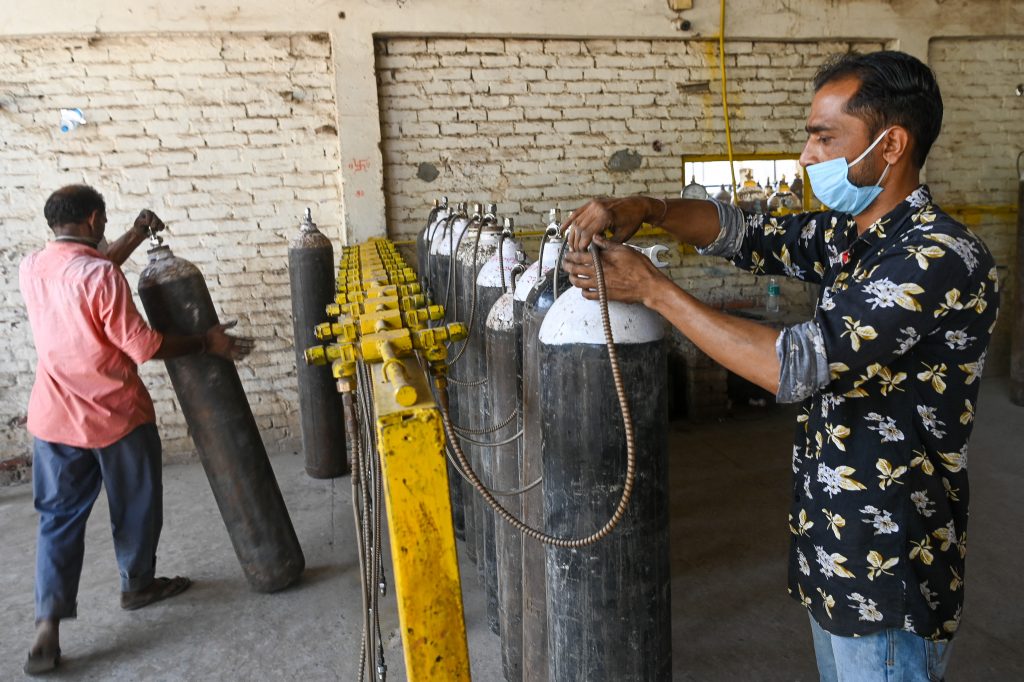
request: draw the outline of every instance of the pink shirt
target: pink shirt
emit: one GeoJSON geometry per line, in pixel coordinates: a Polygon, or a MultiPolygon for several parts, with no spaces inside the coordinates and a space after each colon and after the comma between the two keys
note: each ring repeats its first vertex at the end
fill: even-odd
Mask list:
{"type": "Polygon", "coordinates": [[[97,448],[112,444],[142,424],[156,422],[152,401],[137,372],[137,365],[153,357],[161,344],[163,336],[148,326],[134,304],[128,282],[119,268],[95,249],[75,242],[51,242],[41,251],[30,254],[20,264],[20,287],[27,309],[38,358],[36,377],[28,407],[28,430],[39,439],[78,447],[97,448]]]}

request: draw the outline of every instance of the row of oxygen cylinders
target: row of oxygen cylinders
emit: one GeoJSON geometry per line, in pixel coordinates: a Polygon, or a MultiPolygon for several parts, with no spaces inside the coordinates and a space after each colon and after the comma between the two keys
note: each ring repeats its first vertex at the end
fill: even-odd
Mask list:
{"type": "Polygon", "coordinates": [[[624,492],[628,439],[632,440],[637,463],[626,511],[612,531],[595,543],[573,548],[544,544],[502,520],[460,470],[457,458],[449,458],[449,479],[456,536],[486,593],[488,625],[501,638],[502,666],[507,682],[671,680],[671,655],[667,484],[666,325],[660,316],[639,305],[606,303],[622,389],[617,393],[598,301],[588,301],[557,266],[565,247],[557,210],[552,210],[534,260],[525,255],[510,218],[500,220],[494,205],[452,206],[444,199],[436,202],[416,240],[421,286],[433,302],[445,306],[446,322],[461,321],[468,325],[469,339],[449,348],[448,415],[460,445],[479,480],[511,515],[548,535],[567,538],[587,537],[609,520],[624,492]],[[629,401],[625,420],[621,400],[629,401]]]}

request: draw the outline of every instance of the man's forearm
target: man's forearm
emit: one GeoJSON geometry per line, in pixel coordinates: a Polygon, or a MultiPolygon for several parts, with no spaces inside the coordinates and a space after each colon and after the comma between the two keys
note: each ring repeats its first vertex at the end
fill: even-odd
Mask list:
{"type": "Polygon", "coordinates": [[[656,224],[671,234],[680,241],[701,248],[708,246],[719,236],[721,227],[717,208],[709,200],[681,199],[667,199],[664,218],[657,222],[657,211],[661,209],[660,202],[652,219],[656,220],[656,224]]]}
{"type": "Polygon", "coordinates": [[[774,394],[778,392],[780,367],[775,345],[779,332],[767,326],[728,314],[702,303],[669,280],[665,279],[657,284],[643,300],[644,305],[658,312],[707,355],[728,369],[774,394]]]}
{"type": "Polygon", "coordinates": [[[153,356],[153,359],[169,359],[202,352],[206,351],[206,335],[202,334],[186,336],[169,334],[165,334],[161,345],[153,356]]]}
{"type": "Polygon", "coordinates": [[[146,237],[145,233],[133,227],[129,229],[126,233],[113,242],[109,243],[105,251],[107,258],[120,267],[127,260],[137,247],[144,241],[146,237]]]}

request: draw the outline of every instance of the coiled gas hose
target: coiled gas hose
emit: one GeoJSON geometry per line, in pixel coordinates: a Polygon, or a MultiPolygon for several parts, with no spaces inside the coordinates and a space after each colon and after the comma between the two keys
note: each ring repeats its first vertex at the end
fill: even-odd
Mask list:
{"type": "Polygon", "coordinates": [[[626,441],[627,459],[625,477],[621,497],[611,517],[599,530],[585,537],[575,538],[555,537],[526,524],[501,505],[479,478],[468,461],[458,441],[457,435],[450,420],[443,377],[437,376],[440,410],[443,426],[449,443],[466,478],[499,516],[523,534],[543,543],[562,548],[578,548],[594,544],[609,535],[623,518],[631,497],[635,481],[636,459],[634,427],[620,369],[611,329],[604,275],[598,247],[592,242],[588,249],[593,257],[602,324],[615,389],[621,410],[626,441]]]}

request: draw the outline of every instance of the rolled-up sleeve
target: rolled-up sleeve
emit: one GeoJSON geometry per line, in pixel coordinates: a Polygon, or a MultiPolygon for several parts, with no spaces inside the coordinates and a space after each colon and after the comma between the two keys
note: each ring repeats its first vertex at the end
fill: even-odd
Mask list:
{"type": "Polygon", "coordinates": [[[719,256],[726,258],[732,258],[739,252],[743,242],[745,227],[745,218],[743,212],[736,206],[714,200],[708,200],[716,206],[721,227],[719,234],[713,242],[705,247],[697,247],[697,252],[702,255],[719,256]]]}
{"type": "Polygon", "coordinates": [[[128,283],[120,269],[111,264],[114,271],[111,276],[105,278],[97,296],[97,313],[108,340],[128,356],[138,365],[152,358],[159,348],[163,340],[163,335],[151,328],[142,317],[134,303],[128,283]]]}
{"type": "Polygon", "coordinates": [[[776,351],[780,366],[779,386],[776,397],[778,403],[790,403],[802,401],[828,384],[830,380],[829,369],[822,332],[816,323],[812,320],[782,329],[776,341],[776,351]]]}

